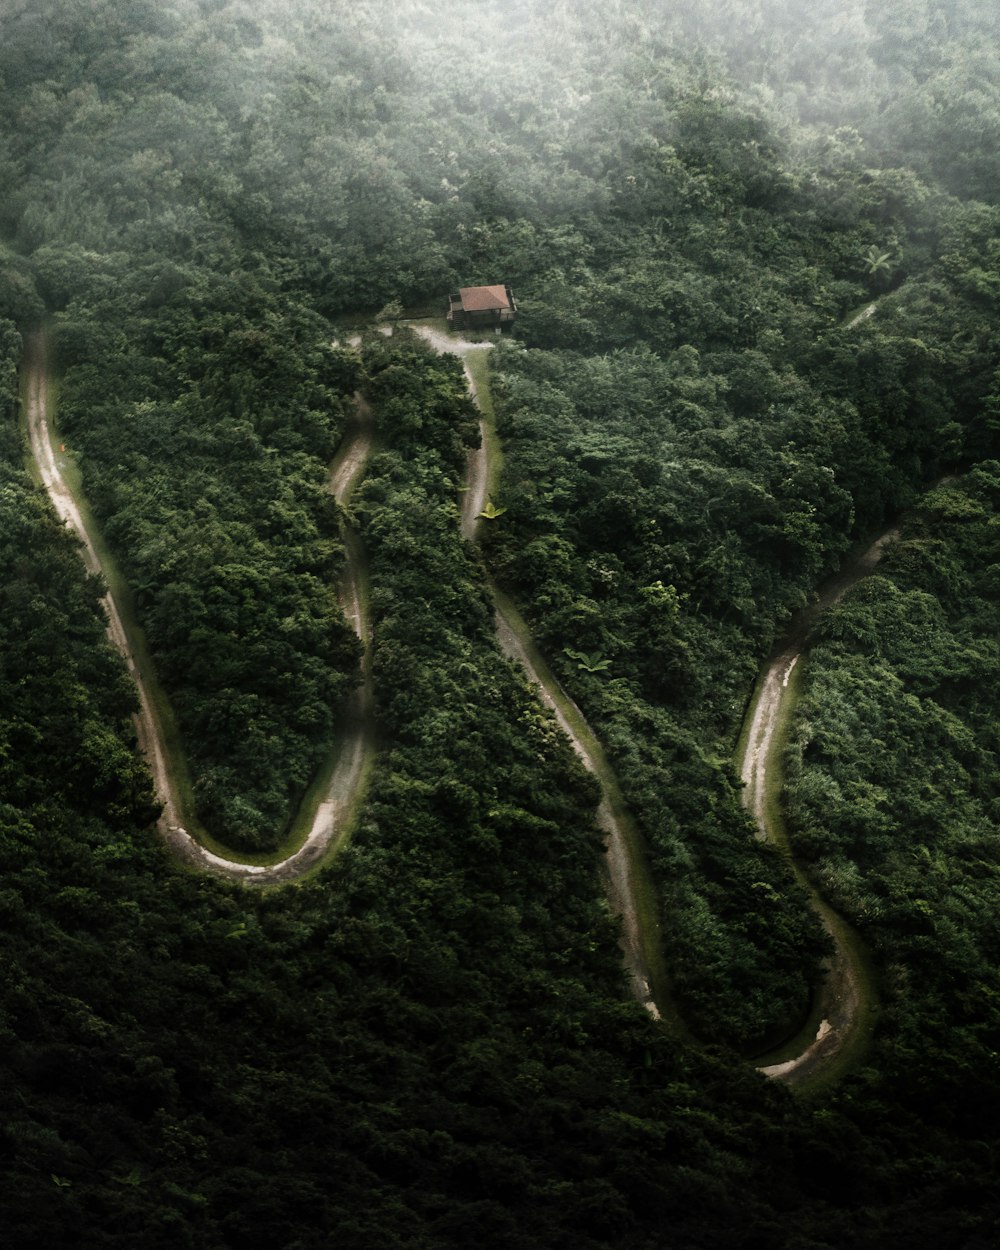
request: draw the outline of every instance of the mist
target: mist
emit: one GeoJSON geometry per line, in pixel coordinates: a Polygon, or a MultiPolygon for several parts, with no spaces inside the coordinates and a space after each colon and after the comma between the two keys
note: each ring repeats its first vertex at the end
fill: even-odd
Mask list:
{"type": "Polygon", "coordinates": [[[661,1248],[971,1250],[996,1243],[1000,1001],[996,953],[1000,335],[1000,34],[995,0],[677,0],[344,0],[0,0],[0,1031],[3,1037],[0,1222],[11,1248],[286,1250],[657,1250],[661,1248]],[[741,763],[757,758],[755,815],[745,807],[741,763]],[[127,644],[108,642],[109,587],[127,644]],[[91,573],[63,514],[92,539],[91,573]]]}

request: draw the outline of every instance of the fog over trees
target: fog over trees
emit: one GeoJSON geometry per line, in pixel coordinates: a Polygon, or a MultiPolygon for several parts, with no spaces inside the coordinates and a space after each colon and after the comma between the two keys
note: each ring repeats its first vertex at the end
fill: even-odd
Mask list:
{"type": "Polygon", "coordinates": [[[983,1250],[997,1241],[1000,799],[1000,549],[1000,12],[993,0],[602,0],[362,0],[350,5],[314,0],[0,0],[0,1136],[2,1228],[10,1247],[427,1248],[983,1250]],[[348,531],[360,535],[371,585],[378,758],[348,846],[298,887],[257,891],[179,866],[154,832],[158,807],[131,720],[137,702],[125,665],[105,638],[101,579],[89,576],[27,465],[22,384],[29,342],[48,336],[60,454],[121,574],[182,742],[196,817],[234,855],[275,855],[347,720],[362,650],[336,599],[348,531]],[[756,837],[731,760],[760,666],[821,585],[868,536],[900,524],[881,566],[820,619],[802,663],[780,799],[792,852],[867,951],[878,1012],[872,1044],[841,1077],[798,1094],[756,1071],[807,1019],[831,945],[786,857],[756,837]],[[597,785],[496,637],[492,586],[517,603],[540,650],[603,744],[638,830],[672,1010],[659,1022],[630,996],[602,876],[597,785]],[[461,363],[432,349],[407,322],[443,315],[449,291],[497,282],[513,287],[518,318],[489,351],[488,389],[503,461],[478,543],[462,540],[458,513],[467,453],[480,436],[461,363]],[[376,414],[376,447],[348,510],[334,503],[326,479],[361,394],[376,414]]]}

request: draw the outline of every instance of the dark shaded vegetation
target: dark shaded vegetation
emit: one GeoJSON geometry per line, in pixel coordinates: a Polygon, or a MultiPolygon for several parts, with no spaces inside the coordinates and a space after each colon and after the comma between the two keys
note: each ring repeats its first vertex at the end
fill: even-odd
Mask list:
{"type": "MultiPolygon", "coordinates": [[[[240,1245],[465,1246],[487,1220],[492,1244],[644,1245],[663,1214],[694,1239],[708,1210],[727,1194],[717,1226],[737,1230],[749,1202],[764,1225],[776,1218],[754,1195],[752,1174],[731,1188],[735,1160],[760,1154],[755,1170],[789,1162],[787,1097],[743,1070],[679,1049],[624,997],[613,926],[597,896],[591,783],[519,674],[497,654],[479,572],[457,538],[455,424],[466,405],[460,372],[420,348],[368,356],[375,381],[404,360],[425,436],[418,451],[390,434],[360,507],[378,586],[380,717],[389,743],[361,829],[335,869],[308,887],[262,896],[175,871],[147,832],[151,800],[122,719],[131,706],[121,663],[104,642],[95,596],[71,546],[12,467],[2,500],[17,522],[2,550],[5,605],[28,604],[12,621],[32,649],[26,657],[5,636],[4,663],[20,674],[25,703],[3,686],[2,739],[16,750],[16,772],[0,809],[4,869],[3,1110],[4,1236],[11,1246],[240,1245]],[[740,1129],[695,1109],[695,1089],[721,1087],[749,1113],[740,1129]],[[103,767],[84,786],[74,763],[103,767]],[[30,709],[32,739],[18,717],[30,709]]],[[[19,455],[7,433],[8,464],[19,455]]]]}
{"type": "MultiPolygon", "coordinates": [[[[679,992],[703,1031],[749,1042],[802,999],[810,964],[796,965],[781,944],[787,940],[803,960],[816,946],[803,921],[773,910],[749,933],[746,899],[755,888],[761,904],[779,880],[764,851],[739,839],[744,822],[722,764],[737,730],[760,658],[791,614],[857,538],[879,527],[942,469],[991,446],[989,395],[998,344],[993,305],[971,296],[953,266],[956,252],[975,265],[989,264],[981,213],[956,206],[939,227],[934,259],[862,324],[841,325],[802,282],[820,288],[848,234],[816,221],[816,201],[800,194],[767,222],[788,261],[781,272],[755,270],[763,329],[751,333],[711,300],[744,288],[745,249],[760,223],[733,243],[727,271],[703,293],[711,328],[698,351],[675,325],[636,322],[629,350],[613,346],[621,323],[609,315],[593,325],[600,357],[560,347],[524,352],[514,345],[495,355],[497,411],[508,460],[498,501],[507,511],[490,530],[489,557],[499,576],[525,604],[538,637],[607,742],[646,835],[663,887],[664,917],[678,961],[679,992]],[[566,653],[575,649],[605,658],[605,671],[586,676],[566,653]],[[760,943],[784,987],[785,999],[756,963],[760,943]],[[793,305],[781,287],[793,279],[810,303],[793,305]],[[686,893],[700,877],[696,899],[686,893]],[[754,1010],[755,990],[766,1007],[754,1010]]],[[[716,220],[728,234],[736,208],[731,189],[718,201],[716,220]]],[[[677,216],[663,265],[674,266],[685,241],[677,216]]],[[[691,224],[704,270],[702,206],[691,224]]],[[[631,265],[618,279],[623,296],[635,270],[631,265]]],[[[784,906],[802,906],[793,891],[783,891],[784,906]]]]}
{"type": "Polygon", "coordinates": [[[793,815],[816,874],[873,945],[889,1004],[869,1067],[815,1104],[798,1103],[736,1058],[802,1013],[823,942],[783,863],[754,840],[726,762],[759,661],[792,613],[858,537],[909,505],[943,472],[997,455],[997,64],[988,3],[796,6],[765,0],[706,6],[454,3],[441,23],[420,3],[296,6],[32,1],[0,13],[0,411],[6,420],[0,510],[0,760],[3,1229],[11,1245],[252,1247],[893,1247],[976,1250],[995,1241],[995,923],[995,468],[971,468],[961,487],[934,494],[887,569],[830,616],[815,656],[793,815]],[[273,846],[334,730],[358,657],[332,591],[343,556],[323,475],[359,387],[373,400],[382,440],[354,506],[371,562],[381,760],[354,844],[313,884],[260,897],[176,870],[146,831],[155,809],[127,722],[133,696],[103,638],[96,588],[23,474],[13,420],[19,335],[48,313],[60,351],[61,427],[102,527],[125,572],[183,733],[204,818],[238,847],[273,846]],[[685,1047],[626,1000],[613,923],[600,900],[594,787],[517,672],[498,656],[481,558],[459,539],[456,499],[465,450],[477,437],[459,366],[402,335],[335,349],[330,319],[500,279],[519,294],[518,339],[495,351],[495,396],[507,464],[483,559],[524,608],[540,643],[605,742],[651,851],[676,995],[703,1049],[685,1047]],[[876,316],[846,324],[872,298],[876,316]]]}
{"type": "Polygon", "coordinates": [[[288,300],[279,301],[261,275],[215,276],[198,272],[155,311],[143,306],[149,273],[134,281],[123,264],[109,266],[107,292],[82,306],[72,299],[59,319],[57,341],[65,376],[60,405],[60,434],[82,457],[89,499],[131,585],[138,612],[193,762],[192,777],[198,813],[208,828],[235,848],[257,850],[274,846],[332,736],[335,710],[350,685],[359,647],[336,602],[335,590],[343,559],[335,506],[326,489],[324,465],[336,448],[357,379],[357,363],[327,347],[318,318],[288,300]],[[114,348],[107,343],[107,326],[116,325],[114,348]]]}
{"type": "MultiPolygon", "coordinates": [[[[4,576],[0,581],[0,616],[3,640],[0,688],[4,723],[0,740],[0,793],[7,813],[16,818],[19,809],[30,809],[41,830],[51,827],[56,837],[66,837],[66,829],[81,821],[93,838],[113,838],[148,823],[158,811],[145,767],[136,757],[130,714],[137,708],[135,693],[121,665],[106,645],[98,602],[103,589],[97,578],[81,576],[81,562],[58,522],[21,472],[19,441],[8,417],[3,423],[0,498],[4,576]]],[[[10,322],[0,322],[4,367],[0,385],[0,402],[9,407],[14,395],[14,364],[20,352],[20,336],[10,322]]]]}
{"type": "Polygon", "coordinates": [[[996,1114],[1000,1084],[997,1062],[997,935],[994,894],[1000,866],[1000,775],[998,769],[997,709],[1000,697],[1000,612],[998,608],[1000,465],[993,460],[933,492],[922,502],[880,570],[823,619],[808,664],[809,681],[789,753],[789,814],[795,844],[827,894],[869,938],[890,991],[882,1072],[898,1096],[917,1106],[944,1109],[951,1121],[973,1135],[996,1114]]]}

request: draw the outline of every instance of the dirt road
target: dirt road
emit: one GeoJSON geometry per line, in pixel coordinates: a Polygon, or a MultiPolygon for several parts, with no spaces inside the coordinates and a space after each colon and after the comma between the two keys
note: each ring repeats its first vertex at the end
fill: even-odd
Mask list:
{"type": "MultiPolygon", "coordinates": [[[[768,813],[767,792],[773,774],[780,778],[782,742],[777,729],[786,716],[793,695],[788,682],[808,643],[811,631],[819,616],[838,601],[850,587],[873,570],[887,545],[899,537],[899,530],[894,527],[884,532],[823,585],[812,606],[800,613],[762,674],[738,771],[744,783],[743,802],[756,821],[760,840],[780,841],[768,813]]],[[[802,1084],[832,1063],[869,1028],[875,1005],[858,944],[843,920],[820,898],[805,873],[796,865],[796,876],[810,894],[812,903],[834,943],[834,954],[826,963],[824,982],[819,986],[820,1021],[814,1037],[804,1039],[804,1049],[793,1059],[761,1067],[764,1073],[793,1085],[802,1084]]]]}
{"type": "MultiPolygon", "coordinates": [[[[294,853],[274,864],[249,864],[211,852],[182,827],[162,726],[113,593],[106,596],[109,635],[123,655],[135,681],[140,705],[135,728],[164,808],[158,829],[184,862],[246,882],[270,885],[294,880],[319,862],[340,835],[374,759],[373,694],[369,669],[370,627],[367,615],[367,571],[359,539],[346,527],[347,571],[340,592],[343,609],[365,646],[364,679],[350,701],[342,745],[304,842],[294,853]]],[[[656,1018],[661,1012],[650,991],[649,934],[640,914],[634,857],[622,820],[623,800],[600,746],[585,720],[532,647],[525,624],[501,595],[496,595],[498,637],[503,650],[523,667],[584,763],[601,783],[602,798],[596,819],[606,836],[609,899],[622,920],[623,956],[636,996],[656,1018]]],[[[897,530],[889,530],[828,583],[809,612],[803,614],[765,672],[740,766],[747,804],[757,820],[762,838],[770,838],[765,798],[770,771],[776,766],[775,731],[789,694],[788,680],[803,651],[814,619],[875,565],[897,530]]],[[[843,935],[843,922],[814,894],[814,904],[836,943],[821,993],[823,1009],[819,1029],[797,1057],[760,1069],[794,1085],[817,1073],[841,1053],[871,1007],[865,1000],[865,980],[843,935]]],[[[87,524],[62,471],[46,405],[47,364],[44,337],[33,338],[27,354],[27,421],[31,452],[56,511],[81,541],[83,558],[89,570],[103,573],[102,563],[87,524]]],[[[358,414],[330,471],[329,490],[344,505],[362,473],[372,446],[372,418],[366,406],[359,401],[358,414]]],[[[475,539],[489,475],[488,432],[484,429],[481,449],[470,454],[468,484],[462,507],[462,534],[475,539]]],[[[490,349],[491,344],[454,339],[422,325],[416,329],[437,348],[459,354],[490,349]]],[[[466,368],[473,397],[476,388],[466,368]]]]}
{"type": "MultiPolygon", "coordinates": [[[[45,338],[39,334],[32,337],[27,343],[27,423],[30,449],[42,481],[59,516],[82,543],[81,555],[89,572],[103,574],[104,570],[78,505],[61,472],[47,410],[47,356],[45,338]]],[[[177,815],[174,791],[168,779],[163,738],[154,713],[146,684],[136,664],[118,605],[110,591],[104,599],[110,639],[121,653],[136,684],[140,705],[136,728],[140,748],[146,756],[153,778],[154,786],[164,807],[162,822],[177,823],[177,815]]]]}
{"type": "MultiPolygon", "coordinates": [[[[462,497],[460,525],[463,538],[472,541],[476,539],[480,524],[480,516],[486,504],[489,475],[488,432],[484,422],[480,420],[480,447],[468,453],[464,493],[462,497]]],[[[478,404],[477,387],[466,358],[468,354],[488,351],[494,345],[490,342],[474,341],[450,335],[426,324],[414,324],[411,328],[439,352],[457,355],[462,360],[470,394],[478,404]]]]}
{"type": "MultiPolygon", "coordinates": [[[[621,918],[623,959],[633,992],[655,1019],[661,1016],[661,1007],[654,1000],[651,988],[652,974],[645,944],[656,940],[650,933],[653,922],[644,927],[640,915],[635,877],[636,867],[624,823],[624,801],[602,749],[578,707],[564,691],[530,641],[529,631],[512,603],[491,586],[496,612],[496,628],[501,649],[521,666],[570,741],[579,758],[601,784],[601,799],[595,820],[605,835],[607,890],[613,912],[621,918]]],[[[470,453],[461,511],[461,532],[465,539],[476,540],[490,476],[490,450],[493,433],[480,421],[480,448],[470,453]]],[[[490,350],[492,342],[475,342],[444,333],[425,324],[412,327],[439,351],[453,353],[463,360],[470,393],[478,406],[479,396],[466,360],[469,353],[490,350]]]]}
{"type": "Polygon", "coordinates": [[[599,743],[576,705],[565,692],[527,639],[527,628],[512,605],[494,591],[498,640],[504,653],[521,665],[532,683],[536,686],[543,702],[554,714],[558,723],[586,768],[596,776],[601,785],[601,798],[596,817],[597,824],[605,834],[607,885],[612,911],[622,919],[622,952],[634,995],[656,1019],[660,1019],[660,1008],[653,999],[650,983],[651,976],[638,909],[634,865],[622,818],[615,813],[623,808],[622,798],[599,743]]]}
{"type": "MultiPolygon", "coordinates": [[[[105,598],[109,637],[124,657],[135,682],[140,706],[135,722],[138,743],[147,760],[163,810],[158,826],[159,833],[183,862],[255,885],[291,882],[316,865],[343,833],[345,819],[355,804],[374,756],[373,697],[368,669],[369,628],[366,609],[366,570],[360,544],[350,531],[344,531],[348,554],[346,574],[340,590],[341,605],[366,648],[363,681],[349,701],[343,738],[329,779],[302,846],[280,861],[272,864],[251,864],[213,853],[186,830],[182,822],[176,785],[171,774],[165,736],[142,665],[136,664],[137,643],[128,636],[118,602],[110,591],[105,598]]],[[[91,572],[105,572],[95,543],[62,470],[47,409],[47,352],[43,334],[30,339],[26,356],[27,420],[30,449],[43,483],[59,516],[81,541],[83,561],[91,572]]],[[[358,416],[333,467],[328,485],[338,502],[344,503],[362,473],[372,442],[372,422],[366,407],[359,404],[358,416]]]]}

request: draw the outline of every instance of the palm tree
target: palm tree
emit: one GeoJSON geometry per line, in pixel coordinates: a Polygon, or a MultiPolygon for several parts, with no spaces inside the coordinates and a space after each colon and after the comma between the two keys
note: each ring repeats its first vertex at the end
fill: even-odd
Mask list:
{"type": "Polygon", "coordinates": [[[893,256],[891,252],[880,253],[874,244],[865,255],[864,260],[868,267],[868,275],[873,276],[888,276],[892,268],[891,260],[893,256]]]}
{"type": "Polygon", "coordinates": [[[609,668],[611,661],[602,657],[599,651],[589,655],[564,646],[563,651],[568,657],[577,661],[580,669],[592,673],[604,671],[609,668]]]}

